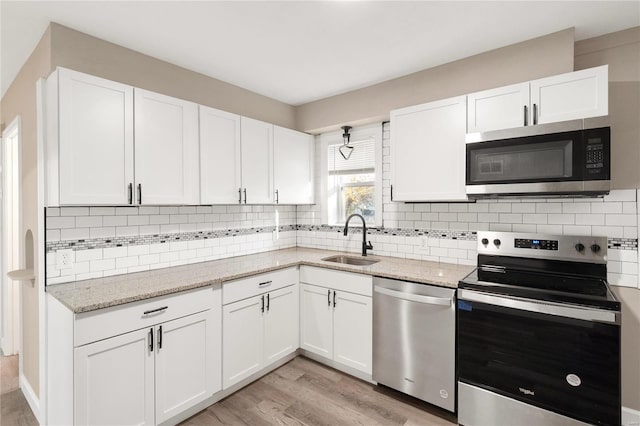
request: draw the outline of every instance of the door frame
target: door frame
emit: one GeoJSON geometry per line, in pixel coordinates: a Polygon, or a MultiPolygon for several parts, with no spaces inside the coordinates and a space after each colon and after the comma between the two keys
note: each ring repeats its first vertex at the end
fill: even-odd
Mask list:
{"type": "Polygon", "coordinates": [[[0,280],[2,284],[1,302],[2,320],[2,337],[1,342],[3,355],[13,355],[19,352],[21,348],[21,290],[19,281],[9,279],[6,274],[11,269],[20,269],[24,261],[22,234],[22,133],[21,116],[16,116],[2,132],[2,201],[1,215],[2,239],[1,243],[2,247],[1,261],[2,267],[2,276],[0,280]],[[10,208],[7,196],[10,192],[8,187],[7,176],[8,167],[10,160],[12,164],[12,175],[19,180],[11,189],[17,191],[17,207],[12,208],[17,211],[17,236],[13,235],[13,242],[7,241],[8,214],[10,208]],[[12,259],[13,265],[9,265],[9,256],[8,249],[10,243],[16,245],[17,259],[12,259]],[[15,131],[14,152],[9,158],[8,138],[13,138],[15,131]]]}

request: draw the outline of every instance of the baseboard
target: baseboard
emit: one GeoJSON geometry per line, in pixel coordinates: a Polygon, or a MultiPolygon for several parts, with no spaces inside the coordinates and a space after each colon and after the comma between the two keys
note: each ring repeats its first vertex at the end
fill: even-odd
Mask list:
{"type": "Polygon", "coordinates": [[[636,410],[626,407],[622,407],[622,417],[621,422],[622,426],[640,426],[640,411],[636,410]]]}
{"type": "Polygon", "coordinates": [[[22,392],[38,423],[41,423],[40,402],[29,382],[23,374],[19,374],[19,385],[22,392]]]}

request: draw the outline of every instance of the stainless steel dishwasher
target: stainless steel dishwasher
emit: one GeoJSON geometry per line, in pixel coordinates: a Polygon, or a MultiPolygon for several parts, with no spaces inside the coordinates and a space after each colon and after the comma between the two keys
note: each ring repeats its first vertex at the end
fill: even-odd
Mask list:
{"type": "Polygon", "coordinates": [[[374,282],[373,307],[373,379],[378,383],[400,391],[450,411],[455,411],[455,289],[450,289],[428,285],[375,277],[374,282]]]}

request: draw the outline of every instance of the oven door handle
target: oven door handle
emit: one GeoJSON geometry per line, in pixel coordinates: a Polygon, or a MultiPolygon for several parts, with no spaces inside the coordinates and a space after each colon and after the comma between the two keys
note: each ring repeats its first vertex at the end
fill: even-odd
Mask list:
{"type": "Polygon", "coordinates": [[[619,324],[619,313],[599,309],[576,307],[547,302],[534,301],[504,296],[500,296],[463,289],[458,289],[458,300],[462,300],[481,303],[532,312],[582,320],[601,322],[615,324],[619,324]]]}
{"type": "Polygon", "coordinates": [[[447,298],[428,296],[402,292],[376,286],[373,290],[377,293],[400,299],[416,302],[426,304],[437,305],[450,306],[452,302],[452,298],[447,298]]]}

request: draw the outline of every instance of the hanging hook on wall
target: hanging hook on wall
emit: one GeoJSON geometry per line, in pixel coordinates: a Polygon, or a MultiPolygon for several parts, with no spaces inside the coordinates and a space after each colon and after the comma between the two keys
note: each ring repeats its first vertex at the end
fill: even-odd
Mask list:
{"type": "Polygon", "coordinates": [[[349,159],[354,149],[354,146],[349,145],[350,141],[350,135],[349,133],[352,127],[350,126],[342,126],[343,134],[343,145],[339,149],[340,153],[345,160],[349,159]]]}

